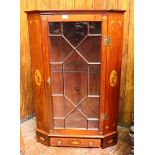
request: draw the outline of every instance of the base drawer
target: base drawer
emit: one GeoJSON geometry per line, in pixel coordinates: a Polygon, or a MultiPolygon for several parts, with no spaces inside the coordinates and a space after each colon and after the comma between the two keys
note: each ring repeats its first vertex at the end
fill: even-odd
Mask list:
{"type": "Polygon", "coordinates": [[[65,146],[80,147],[100,147],[101,143],[101,139],[92,139],[76,138],[59,138],[51,137],[50,140],[50,145],[53,146],[65,146]]]}

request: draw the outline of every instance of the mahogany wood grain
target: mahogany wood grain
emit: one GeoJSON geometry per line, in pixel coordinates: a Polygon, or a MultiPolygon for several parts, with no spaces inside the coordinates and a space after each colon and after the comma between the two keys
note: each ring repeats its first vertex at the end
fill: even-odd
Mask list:
{"type": "Polygon", "coordinates": [[[34,95],[35,111],[36,113],[37,127],[42,129],[46,131],[49,131],[48,116],[47,112],[46,97],[45,81],[44,76],[45,78],[45,73],[43,61],[42,44],[41,28],[40,18],[41,17],[36,14],[34,14],[30,16],[28,15],[29,36],[30,44],[31,63],[32,72],[33,88],[35,93],[34,95]],[[41,84],[39,87],[36,83],[35,78],[35,73],[38,69],[41,75],[41,84]]]}
{"type": "Polygon", "coordinates": [[[71,129],[54,129],[54,134],[62,134],[73,135],[71,134],[82,135],[80,134],[85,135],[99,135],[99,131],[93,130],[79,130],[73,129],[75,130],[71,129]]]}
{"type": "Polygon", "coordinates": [[[121,14],[117,15],[113,13],[110,13],[108,17],[108,36],[110,36],[110,46],[107,47],[107,56],[106,79],[106,90],[105,111],[106,115],[107,113],[107,118],[105,122],[106,122],[104,126],[104,133],[105,133],[117,130],[118,114],[119,97],[120,85],[121,69],[121,65],[122,49],[122,45],[123,37],[122,39],[123,33],[123,15],[121,14]],[[117,82],[115,87],[112,87],[110,84],[110,75],[113,70],[115,70],[117,73],[117,82]]]}
{"type": "Polygon", "coordinates": [[[76,138],[56,138],[52,137],[51,139],[50,137],[50,145],[53,146],[65,146],[80,147],[100,147],[101,143],[101,139],[86,139],[82,138],[84,139],[76,138]]]}
{"type": "Polygon", "coordinates": [[[49,30],[47,24],[48,24],[47,17],[43,16],[41,16],[40,21],[41,19],[41,23],[42,39],[42,48],[43,60],[44,73],[45,87],[46,95],[46,99],[47,105],[46,103],[47,112],[45,113],[48,113],[47,120],[48,118],[48,131],[50,131],[53,126],[53,121],[51,121],[52,116],[53,118],[53,112],[52,114],[53,109],[52,105],[54,105],[50,103],[52,103],[52,98],[51,94],[52,90],[50,85],[47,82],[48,79],[50,78],[51,74],[50,70],[46,68],[50,68],[50,63],[49,65],[50,60],[49,45],[49,41],[48,34],[49,30]]]}
{"type": "MultiPolygon", "coordinates": [[[[123,11],[105,11],[95,14],[88,15],[87,11],[79,12],[75,12],[74,15],[69,10],[67,20],[63,23],[64,20],[62,15],[56,15],[56,11],[52,16],[52,12],[46,11],[44,16],[41,11],[28,12],[28,21],[31,57],[32,75],[35,107],[37,122],[37,137],[38,141],[46,145],[59,146],[67,146],[88,147],[99,147],[100,145],[104,148],[116,144],[117,138],[118,110],[121,67],[121,60],[123,28],[123,11]],[[64,94],[63,94],[68,101],[74,105],[70,112],[66,118],[64,125],[62,125],[60,130],[55,122],[56,119],[60,121],[68,112],[64,115],[62,115],[68,109],[62,109],[61,105],[63,105],[64,101],[60,99],[60,93],[52,97],[52,89],[54,89],[53,80],[55,80],[53,76],[54,72],[51,72],[51,67],[52,63],[59,63],[59,55],[61,59],[66,58],[63,66],[63,74],[65,83],[63,84],[64,94]],[[90,39],[83,37],[84,41],[78,45],[74,40],[78,36],[74,37],[74,33],[68,35],[67,30],[71,31],[76,24],[82,23],[83,22],[76,23],[72,21],[78,21],[76,20],[88,22],[96,22],[100,21],[102,33],[99,33],[98,44],[95,44],[93,35],[91,31],[90,23],[84,24],[80,30],[81,33],[90,39]],[[64,49],[58,49],[59,45],[53,45],[54,41],[48,37],[52,37],[53,30],[49,29],[49,22],[61,22],[60,30],[57,32],[62,31],[67,44],[69,43],[74,50],[66,57],[65,53],[60,54],[64,49]],[[87,88],[88,84],[87,77],[91,71],[90,63],[97,63],[101,64],[100,74],[100,92],[92,85],[87,88]],[[69,138],[64,138],[63,135],[80,135],[87,135],[88,140],[83,137],[78,142],[72,143],[73,137],[69,138]],[[110,85],[109,78],[110,80],[110,75],[113,70],[117,71],[117,81],[115,86],[110,85]],[[88,123],[89,118],[99,120],[99,128],[97,127],[90,129],[88,123]],[[98,98],[90,99],[88,95],[92,96],[96,93],[101,96],[99,112],[98,110],[96,102],[99,102],[98,98]],[[72,87],[80,84],[79,96],[73,93],[72,87]],[[81,100],[85,100],[87,94],[89,99],[87,102],[90,103],[86,106],[82,105],[81,100]],[[110,36],[110,45],[105,44],[105,37],[110,36]],[[90,139],[91,136],[104,136],[100,139],[90,139]],[[61,138],[52,138],[56,133],[61,138]],[[96,91],[91,94],[88,89],[91,89],[96,91]],[[36,76],[36,69],[41,74],[36,76]],[[85,120],[87,118],[87,126],[84,126],[85,120]],[[93,55],[94,51],[99,52],[97,55],[93,55]],[[53,83],[47,82],[50,77],[53,83]],[[54,52],[61,52],[57,55],[52,53],[54,52]],[[87,65],[89,65],[89,71],[87,74],[87,65]],[[74,71],[81,71],[76,75],[74,71]],[[71,29],[68,29],[67,24],[69,24],[71,29]],[[73,64],[78,62],[78,67],[73,64]],[[68,76],[74,73],[75,76],[68,76]],[[99,144],[101,140],[103,144],[99,144]],[[78,104],[79,108],[75,106],[78,104]],[[91,37],[88,37],[90,33],[91,37]],[[83,43],[87,40],[87,43],[83,43]],[[100,116],[99,119],[96,117],[100,116]],[[89,32],[87,36],[87,31],[89,32]],[[83,48],[85,52],[83,53],[83,48]],[[67,77],[65,72],[67,72],[67,77]],[[86,89],[86,94],[84,93],[86,89]],[[70,39],[70,35],[72,35],[70,39]]],[[[62,48],[69,49],[66,45],[62,46],[61,42],[57,42],[61,44],[62,48]]],[[[90,76],[95,82],[96,77],[90,76]]],[[[59,126],[62,122],[56,122],[59,126]]],[[[69,105],[63,108],[70,108],[69,105]]],[[[94,126],[93,122],[90,126],[94,126]]],[[[74,136],[75,142],[77,140],[74,136]]],[[[74,31],[78,31],[75,28],[74,31]]],[[[98,79],[99,75],[96,75],[98,79]]],[[[97,65],[93,67],[96,68],[97,65]]],[[[96,36],[97,30],[95,34],[96,36]]]]}
{"type": "MultiPolygon", "coordinates": [[[[100,70],[101,74],[100,73],[101,77],[100,90],[100,94],[106,94],[106,90],[105,87],[106,89],[105,85],[106,85],[105,81],[106,77],[105,78],[106,72],[106,60],[107,50],[107,46],[104,45],[104,36],[109,36],[107,35],[108,31],[107,23],[108,15],[106,14],[104,14],[102,18],[102,34],[101,45],[102,45],[101,49],[102,47],[101,52],[101,72],[100,70]]],[[[100,114],[105,114],[105,96],[103,95],[101,95],[100,100],[100,114]]],[[[100,133],[101,134],[103,134],[104,130],[103,130],[105,123],[105,121],[100,119],[99,125],[100,133]]]]}
{"type": "Polygon", "coordinates": [[[76,13],[75,11],[74,15],[68,15],[68,17],[63,19],[62,16],[63,15],[55,15],[51,16],[49,15],[47,16],[47,20],[51,22],[60,22],[63,21],[61,22],[71,21],[69,22],[76,21],[101,21],[102,19],[102,15],[96,14],[90,15],[92,14],[85,14],[83,15],[79,14],[81,15],[77,14],[76,16],[75,12],[76,13]]]}

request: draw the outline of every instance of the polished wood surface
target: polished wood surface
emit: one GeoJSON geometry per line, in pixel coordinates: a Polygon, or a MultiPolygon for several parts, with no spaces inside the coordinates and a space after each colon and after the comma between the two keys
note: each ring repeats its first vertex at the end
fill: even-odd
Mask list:
{"type": "MultiPolygon", "coordinates": [[[[30,46],[32,74],[33,87],[34,91],[34,99],[37,124],[37,137],[38,141],[46,145],[59,146],[95,147],[100,147],[105,148],[116,144],[117,140],[118,109],[120,85],[122,49],[123,29],[123,18],[124,12],[117,12],[112,10],[107,12],[104,10],[97,14],[93,14],[93,9],[90,18],[87,11],[81,14],[77,11],[74,12],[74,16],[70,11],[65,16],[66,21],[64,23],[64,14],[60,15],[52,15],[52,9],[51,11],[43,15],[41,11],[37,12],[31,12],[27,14],[28,22],[30,46]],[[77,139],[72,135],[87,135],[87,137],[80,137],[83,139],[77,139]],[[91,139],[91,136],[97,136],[104,136],[99,139],[91,139]],[[78,22],[77,16],[81,15],[82,21],[78,22]],[[63,135],[71,135],[70,139],[63,137],[63,135]],[[110,38],[110,43],[106,42],[108,35],[110,38]],[[114,74],[111,82],[111,74],[114,70],[114,74]],[[59,138],[51,138],[57,134],[59,138]],[[58,85],[62,83],[62,87],[58,85]],[[57,18],[50,18],[54,16],[57,18]]],[[[61,10],[58,14],[64,13],[61,10]]]]}
{"type": "Polygon", "coordinates": [[[118,14],[112,13],[108,16],[108,36],[110,36],[110,46],[107,47],[106,64],[106,87],[105,111],[106,116],[107,114],[107,119],[105,122],[104,129],[104,133],[110,132],[114,130],[117,130],[117,126],[116,122],[118,121],[118,116],[119,98],[120,85],[121,71],[121,58],[122,53],[123,27],[124,24],[123,23],[124,16],[122,14],[118,14]],[[110,76],[112,71],[115,71],[117,74],[117,82],[115,86],[113,88],[110,84],[110,76]]]}
{"type": "Polygon", "coordinates": [[[43,58],[42,44],[42,40],[41,29],[40,16],[36,14],[31,15],[33,16],[28,16],[29,37],[30,42],[30,46],[31,64],[32,74],[33,88],[35,93],[34,96],[35,110],[37,122],[37,127],[46,131],[49,131],[50,129],[48,121],[48,116],[49,118],[48,112],[48,108],[46,104],[46,84],[44,80],[45,72],[43,61],[44,56],[43,58]],[[36,70],[39,71],[41,79],[39,79],[37,78],[39,77],[35,77],[36,73],[36,70]],[[40,85],[37,85],[36,79],[40,80],[40,85]],[[34,36],[35,34],[35,38],[34,36]]]}
{"type": "Polygon", "coordinates": [[[122,60],[122,65],[121,84],[119,104],[119,122],[124,125],[126,125],[130,124],[131,120],[131,116],[133,109],[133,0],[123,0],[125,1],[117,0],[86,0],[85,2],[82,0],[62,0],[64,1],[56,0],[52,1],[48,0],[39,0],[35,1],[29,0],[24,0],[26,1],[21,1],[21,14],[20,12],[21,18],[21,61],[21,87],[20,108],[21,120],[23,120],[35,113],[34,112],[33,93],[31,77],[30,59],[29,48],[29,43],[28,36],[27,21],[26,14],[23,12],[26,10],[33,10],[42,9],[46,10],[55,9],[64,9],[62,10],[69,9],[121,9],[126,10],[125,14],[124,23],[124,30],[122,60]]]}
{"type": "Polygon", "coordinates": [[[53,138],[53,136],[50,140],[50,145],[53,146],[65,146],[80,147],[78,146],[83,147],[91,147],[89,148],[94,147],[100,147],[101,143],[101,140],[99,139],[88,139],[72,138],[60,138],[62,139],[58,138],[53,138]]]}

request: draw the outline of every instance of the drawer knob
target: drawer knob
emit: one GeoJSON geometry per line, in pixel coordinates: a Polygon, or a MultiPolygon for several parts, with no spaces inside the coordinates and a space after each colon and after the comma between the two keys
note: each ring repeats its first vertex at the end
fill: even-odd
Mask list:
{"type": "Polygon", "coordinates": [[[57,143],[57,145],[61,145],[62,142],[59,140],[57,143]]]}

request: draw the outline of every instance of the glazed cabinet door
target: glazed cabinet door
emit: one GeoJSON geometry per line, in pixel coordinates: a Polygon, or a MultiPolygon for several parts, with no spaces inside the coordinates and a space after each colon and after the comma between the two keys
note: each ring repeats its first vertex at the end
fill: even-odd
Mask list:
{"type": "Polygon", "coordinates": [[[48,105],[50,114],[49,118],[51,130],[56,133],[75,130],[79,131],[83,130],[85,133],[94,132],[97,134],[101,134],[103,131],[103,120],[100,116],[104,111],[105,81],[106,49],[103,44],[104,32],[106,36],[107,30],[106,24],[102,15],[94,16],[96,15],[86,16],[85,14],[83,18],[79,18],[75,15],[68,16],[68,15],[51,15],[47,16],[42,16],[42,31],[43,43],[44,61],[46,69],[45,76],[47,89],[46,90],[48,105]]]}

